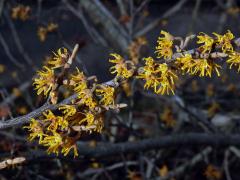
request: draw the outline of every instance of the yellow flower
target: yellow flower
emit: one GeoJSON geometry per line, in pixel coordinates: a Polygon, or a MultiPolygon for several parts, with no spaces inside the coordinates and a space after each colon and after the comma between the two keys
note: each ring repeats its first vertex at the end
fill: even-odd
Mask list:
{"type": "Polygon", "coordinates": [[[13,88],[12,92],[16,97],[20,97],[22,94],[21,90],[18,88],[13,88]]]}
{"type": "Polygon", "coordinates": [[[184,54],[183,56],[176,59],[175,64],[179,67],[180,67],[183,73],[186,73],[184,72],[191,74],[192,74],[194,65],[194,61],[191,54],[184,54]]]}
{"type": "Polygon", "coordinates": [[[39,143],[40,143],[45,135],[44,136],[43,130],[39,122],[36,120],[32,118],[30,122],[29,126],[24,126],[24,128],[28,129],[29,132],[30,130],[29,139],[28,137],[29,141],[30,141],[34,140],[37,136],[39,139],[39,143]]]}
{"type": "Polygon", "coordinates": [[[134,73],[133,64],[130,64],[133,62],[128,61],[124,62],[126,61],[119,55],[115,53],[111,53],[113,54],[109,54],[115,58],[116,59],[109,59],[109,62],[116,64],[117,65],[115,65],[110,68],[110,72],[113,74],[116,74],[117,78],[118,77],[130,78],[133,74],[134,73]]]}
{"type": "Polygon", "coordinates": [[[37,34],[39,38],[40,41],[43,42],[46,40],[47,35],[48,31],[47,30],[45,27],[40,26],[39,28],[38,26],[37,34]]]}
{"type": "Polygon", "coordinates": [[[167,127],[174,127],[176,124],[176,120],[174,118],[172,111],[169,107],[165,107],[163,113],[161,115],[161,120],[165,123],[167,127]]]}
{"type": "Polygon", "coordinates": [[[65,116],[65,117],[74,116],[72,115],[76,114],[77,110],[76,109],[73,105],[63,105],[59,107],[59,110],[63,110],[62,111],[65,116]]]}
{"type": "Polygon", "coordinates": [[[41,142],[40,144],[44,146],[47,146],[48,147],[47,152],[50,153],[54,153],[58,155],[59,151],[59,149],[63,143],[62,141],[62,137],[59,133],[55,132],[54,131],[53,135],[49,135],[45,137],[44,138],[41,142]]]}
{"type": "Polygon", "coordinates": [[[0,64],[0,74],[4,72],[6,69],[4,65],[2,64],[0,64]]]}
{"type": "Polygon", "coordinates": [[[216,36],[216,41],[217,45],[221,46],[222,50],[224,53],[233,51],[233,47],[231,43],[231,39],[232,40],[234,39],[234,35],[232,34],[230,30],[228,30],[227,33],[223,34],[225,35],[220,35],[216,33],[212,33],[216,36]]]}
{"type": "Polygon", "coordinates": [[[204,45],[200,46],[200,51],[201,49],[202,53],[210,53],[210,52],[212,48],[213,42],[214,44],[214,39],[206,34],[202,32],[197,36],[198,40],[197,42],[198,44],[202,44],[204,45]]]}
{"type": "Polygon", "coordinates": [[[214,166],[210,164],[209,164],[206,169],[204,173],[204,174],[208,179],[212,179],[219,180],[222,178],[222,173],[219,169],[214,166]]]}
{"type": "Polygon", "coordinates": [[[195,59],[194,61],[193,68],[193,72],[192,70],[191,75],[194,75],[198,74],[199,76],[200,77],[207,76],[211,77],[213,72],[215,71],[219,77],[220,75],[219,68],[221,68],[221,66],[213,62],[208,62],[208,60],[206,59],[195,59]]]}
{"type": "Polygon", "coordinates": [[[169,69],[166,63],[162,63],[164,64],[160,64],[158,68],[158,72],[160,73],[160,78],[159,76],[160,82],[160,86],[156,93],[162,95],[166,93],[169,94],[169,91],[171,91],[173,95],[174,93],[174,81],[177,77],[177,76],[174,72],[169,69]]]}
{"type": "Polygon", "coordinates": [[[100,103],[106,106],[111,105],[115,104],[114,103],[114,91],[115,89],[113,87],[101,85],[99,89],[96,89],[96,94],[99,96],[101,96],[101,98],[99,102],[100,103]]]}
{"type": "Polygon", "coordinates": [[[154,92],[157,92],[157,88],[159,85],[160,84],[159,79],[156,75],[157,74],[155,69],[156,65],[152,57],[147,57],[149,58],[144,58],[145,62],[145,66],[143,67],[142,71],[139,72],[137,78],[142,79],[144,79],[145,80],[144,89],[149,89],[151,86],[154,90],[154,92]]]}
{"type": "Polygon", "coordinates": [[[49,23],[46,27],[42,26],[38,27],[38,29],[37,34],[41,42],[44,42],[46,39],[48,33],[56,31],[56,30],[58,27],[58,25],[54,23],[49,23]]]}
{"type": "Polygon", "coordinates": [[[28,111],[26,106],[20,106],[22,107],[18,107],[17,110],[18,113],[24,115],[25,113],[26,115],[28,111]]]}
{"type": "Polygon", "coordinates": [[[63,66],[67,63],[68,57],[68,52],[66,48],[59,48],[57,52],[58,53],[55,53],[53,52],[54,55],[53,60],[49,60],[48,63],[48,64],[52,66],[51,68],[53,69],[58,68],[63,66]]]}
{"type": "Polygon", "coordinates": [[[71,78],[70,83],[70,85],[74,86],[74,90],[75,92],[80,93],[82,90],[87,89],[87,79],[83,72],[80,72],[80,71],[77,67],[76,70],[77,68],[77,72],[74,76],[72,73],[70,80],[71,78]]]}
{"type": "Polygon", "coordinates": [[[154,92],[158,94],[165,94],[166,92],[168,95],[170,90],[174,95],[174,90],[173,92],[174,86],[174,79],[178,78],[177,77],[168,67],[166,63],[160,64],[156,64],[153,59],[152,57],[149,57],[144,59],[146,61],[145,65],[142,69],[142,71],[138,74],[137,78],[146,80],[145,81],[145,83],[144,88],[146,89],[153,88],[154,92]]]}
{"type": "Polygon", "coordinates": [[[77,67],[77,71],[76,75],[71,75],[71,79],[69,85],[70,85],[74,86],[74,90],[77,94],[78,92],[78,98],[80,99],[80,103],[83,104],[84,104],[90,108],[93,108],[97,105],[93,97],[93,93],[92,93],[91,89],[88,89],[87,84],[87,79],[83,73],[82,71],[81,73],[77,67]]]}
{"type": "Polygon", "coordinates": [[[237,52],[232,52],[229,56],[229,58],[226,62],[230,64],[230,68],[231,70],[232,66],[238,66],[238,73],[240,70],[240,54],[237,52]]]}
{"type": "Polygon", "coordinates": [[[47,130],[53,132],[57,132],[55,131],[59,128],[63,129],[62,130],[67,128],[68,126],[68,121],[64,118],[60,116],[55,116],[51,110],[47,110],[49,111],[43,113],[43,114],[45,117],[43,121],[47,123],[48,123],[48,125],[47,130]]]}
{"type": "Polygon", "coordinates": [[[161,35],[162,33],[163,37],[158,37],[157,43],[158,43],[156,47],[157,58],[161,58],[163,57],[165,59],[169,59],[171,58],[173,54],[173,49],[172,51],[173,45],[173,36],[167,32],[163,31],[161,31],[161,35]]]}
{"type": "Polygon", "coordinates": [[[30,18],[30,16],[31,8],[29,6],[19,5],[15,7],[13,9],[12,7],[11,17],[14,19],[19,19],[23,21],[24,21],[30,18]]]}
{"type": "Polygon", "coordinates": [[[163,177],[167,176],[169,171],[167,166],[165,165],[164,165],[159,169],[158,173],[159,172],[160,177],[163,177]]]}
{"type": "Polygon", "coordinates": [[[42,71],[38,71],[37,74],[38,74],[38,78],[35,78],[34,81],[33,85],[34,85],[38,95],[42,93],[43,92],[46,97],[50,91],[51,92],[54,88],[55,88],[56,84],[55,80],[54,71],[46,66],[44,66],[42,71]]]}
{"type": "Polygon", "coordinates": [[[94,120],[94,115],[91,113],[89,112],[85,114],[85,118],[80,121],[80,124],[84,122],[86,122],[91,125],[93,124],[94,120]]]}
{"type": "Polygon", "coordinates": [[[89,89],[86,89],[82,90],[82,91],[78,93],[78,98],[80,99],[80,103],[85,105],[92,109],[93,108],[95,108],[97,104],[93,97],[93,94],[91,90],[89,89]]]}
{"type": "Polygon", "coordinates": [[[75,143],[74,138],[68,137],[67,136],[64,140],[64,145],[63,143],[61,153],[65,156],[69,153],[71,149],[73,149],[74,157],[77,157],[78,156],[77,145],[75,143]]]}
{"type": "Polygon", "coordinates": [[[85,116],[86,117],[82,119],[79,123],[81,126],[83,131],[89,131],[91,133],[92,131],[97,132],[101,132],[103,127],[103,120],[101,115],[96,115],[91,112],[88,112],[84,114],[85,116]]]}
{"type": "Polygon", "coordinates": [[[49,32],[53,32],[54,31],[58,28],[58,24],[54,23],[49,23],[47,27],[47,31],[49,32]]]}
{"type": "Polygon", "coordinates": [[[199,74],[200,77],[207,76],[211,77],[213,72],[215,71],[219,77],[220,75],[219,68],[221,68],[221,66],[217,64],[212,61],[208,61],[207,59],[193,59],[191,54],[185,54],[185,55],[176,59],[176,65],[180,67],[182,71],[190,74],[191,75],[195,75],[199,74]]]}

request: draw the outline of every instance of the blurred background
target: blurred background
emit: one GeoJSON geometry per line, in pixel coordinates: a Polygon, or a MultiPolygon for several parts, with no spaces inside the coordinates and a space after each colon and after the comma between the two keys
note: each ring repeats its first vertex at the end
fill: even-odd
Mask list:
{"type": "MultiPolygon", "coordinates": [[[[0,118],[4,120],[26,114],[40,106],[32,87],[32,78],[36,73],[53,54],[58,49],[62,47],[72,50],[76,43],[80,44],[80,49],[74,62],[87,76],[96,75],[100,82],[105,82],[113,78],[109,71],[109,54],[114,52],[129,58],[129,46],[140,37],[145,39],[147,43],[141,48],[140,57],[154,56],[156,41],[162,29],[176,36],[185,37],[191,34],[197,34],[203,32],[210,34],[214,32],[222,34],[229,30],[238,38],[240,34],[240,1],[236,0],[0,0],[0,118]]],[[[153,94],[140,91],[139,84],[129,97],[126,91],[122,96],[123,101],[130,105],[131,111],[126,110],[121,115],[122,119],[132,116],[133,128],[144,137],[152,137],[179,132],[202,131],[202,127],[195,123],[189,122],[188,113],[194,114],[195,118],[205,117],[209,123],[217,116],[228,122],[229,118],[235,119],[234,124],[231,123],[218,128],[224,133],[237,132],[239,115],[239,85],[240,75],[231,71],[223,65],[222,75],[219,79],[215,77],[202,79],[192,77],[182,80],[177,90],[177,96],[156,98],[153,94]],[[183,103],[190,108],[183,112],[178,103],[183,103]]],[[[113,158],[96,160],[92,159],[79,160],[68,158],[58,158],[44,155],[30,160],[23,166],[11,167],[0,171],[0,179],[131,179],[135,180],[144,179],[159,178],[182,163],[186,162],[201,149],[205,152],[205,147],[197,148],[191,147],[191,149],[172,148],[166,151],[161,151],[146,155],[122,155],[117,161],[113,158]],[[130,161],[131,169],[127,165],[111,166],[112,164],[123,162],[127,159],[130,161]],[[142,173],[149,164],[153,164],[153,170],[146,175],[142,173]],[[146,165],[138,166],[139,162],[146,160],[146,165]]],[[[223,165],[225,149],[211,149],[212,154],[207,159],[190,166],[190,171],[185,167],[177,177],[171,177],[167,179],[229,179],[223,165]]],[[[37,146],[25,147],[26,132],[14,128],[0,132],[1,158],[10,157],[14,154],[19,154],[37,146]]],[[[122,142],[138,139],[131,134],[129,129],[119,128],[112,129],[108,124],[109,131],[116,134],[111,140],[108,136],[109,142],[122,142]]],[[[239,165],[239,159],[231,157],[230,163],[232,180],[239,179],[240,175],[238,171],[239,165]]],[[[86,140],[105,139],[94,136],[86,140]]],[[[193,42],[189,47],[193,47],[193,42]]],[[[111,120],[111,115],[107,118],[111,120]]]]}

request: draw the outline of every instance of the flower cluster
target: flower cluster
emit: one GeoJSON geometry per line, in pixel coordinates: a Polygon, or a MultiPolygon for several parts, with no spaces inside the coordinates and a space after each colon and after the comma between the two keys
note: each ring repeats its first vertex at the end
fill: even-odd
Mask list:
{"type": "Polygon", "coordinates": [[[37,89],[37,95],[43,94],[46,97],[50,96],[50,101],[54,104],[56,104],[57,100],[57,92],[56,90],[58,86],[58,82],[62,77],[57,76],[56,71],[55,69],[63,66],[67,63],[67,59],[69,55],[67,49],[63,48],[61,48],[56,52],[58,53],[53,53],[54,55],[52,59],[51,57],[41,71],[40,69],[37,73],[39,75],[34,79],[33,86],[34,84],[36,91],[37,89]]]}
{"type": "MultiPolygon", "coordinates": [[[[185,49],[189,40],[193,39],[195,36],[183,38],[179,37],[175,37],[164,31],[160,31],[163,36],[158,38],[156,50],[158,61],[151,57],[143,58],[143,64],[139,61],[140,56],[135,53],[140,50],[138,48],[146,42],[141,39],[137,40],[130,50],[135,51],[130,54],[130,60],[127,60],[117,53],[110,54],[113,58],[109,60],[113,65],[110,69],[111,74],[115,74],[115,78],[109,82],[100,84],[95,76],[88,77],[81,71],[77,67],[75,72],[71,73],[70,67],[76,54],[75,47],[71,55],[65,48],[60,48],[48,61],[42,70],[38,71],[38,75],[34,80],[34,84],[38,95],[42,94],[47,97],[56,107],[54,111],[48,110],[36,119],[32,119],[30,125],[25,127],[30,131],[29,140],[39,139],[39,144],[48,148],[48,152],[57,154],[61,153],[66,155],[73,149],[74,156],[78,156],[76,143],[83,133],[101,133],[104,125],[104,114],[110,110],[118,110],[126,105],[116,103],[115,98],[117,94],[116,88],[123,82],[122,86],[128,96],[130,90],[128,82],[134,78],[144,80],[144,89],[151,89],[157,94],[175,94],[177,80],[182,76],[187,75],[203,77],[211,77],[214,73],[220,76],[220,71],[221,67],[219,60],[228,64],[230,68],[235,67],[240,71],[240,54],[237,50],[238,43],[234,44],[234,35],[229,31],[222,35],[213,32],[213,37],[203,33],[198,34],[196,43],[200,45],[194,49],[190,50],[185,49]],[[59,96],[67,98],[74,94],[76,95],[70,102],[59,105],[57,104],[59,96]],[[60,95],[59,87],[61,87],[63,91],[68,93],[60,95]],[[175,45],[175,40],[181,43],[175,45]],[[173,47],[176,48],[175,52],[173,47]]],[[[173,115],[170,109],[165,109],[161,117],[163,121],[169,127],[174,126],[175,123],[173,115]]],[[[214,111],[219,107],[213,106],[211,111],[214,111]]]]}
{"type": "Polygon", "coordinates": [[[149,89],[149,88],[153,88],[154,92],[158,94],[165,94],[165,93],[169,94],[169,92],[175,93],[174,92],[174,82],[177,77],[176,75],[166,63],[156,63],[152,57],[149,57],[144,59],[145,61],[145,65],[139,72],[139,76],[138,74],[137,78],[146,80],[145,81],[145,83],[144,88],[149,89]]]}
{"type": "Polygon", "coordinates": [[[199,33],[197,37],[197,44],[201,45],[195,49],[191,50],[185,50],[186,44],[195,36],[190,36],[184,39],[180,37],[175,37],[167,32],[161,30],[161,34],[164,36],[158,38],[157,44],[156,48],[157,58],[163,58],[159,61],[155,61],[152,57],[144,58],[146,64],[138,69],[138,74],[135,78],[143,79],[145,82],[144,88],[148,89],[152,88],[156,94],[169,94],[171,91],[174,95],[175,84],[175,80],[177,80],[179,76],[187,74],[202,77],[211,77],[215,72],[217,76],[220,76],[220,71],[222,67],[220,63],[219,59],[226,59],[226,63],[230,65],[230,69],[235,66],[240,72],[240,53],[236,51],[234,47],[239,45],[235,44],[234,46],[234,35],[228,30],[225,34],[221,35],[213,32],[213,36],[210,36],[205,33],[199,33]],[[174,40],[180,41],[180,44],[175,44],[174,40]],[[174,51],[173,46],[177,49],[174,51]]]}
{"type": "Polygon", "coordinates": [[[30,17],[31,8],[29,6],[19,5],[13,8],[12,9],[11,15],[12,19],[19,19],[23,21],[25,21],[29,19],[30,17]]]}
{"type": "Polygon", "coordinates": [[[161,58],[163,57],[165,59],[169,59],[171,58],[173,54],[173,49],[172,51],[173,45],[173,41],[174,39],[172,35],[167,32],[163,31],[161,31],[161,35],[162,33],[163,37],[158,37],[157,43],[158,43],[156,47],[157,58],[161,58]]]}
{"type": "Polygon", "coordinates": [[[211,51],[214,41],[214,39],[208,35],[202,32],[201,31],[197,37],[198,39],[197,43],[200,44],[204,44],[198,48],[200,49],[202,53],[209,53],[211,51]]]}
{"type": "Polygon", "coordinates": [[[111,109],[118,109],[122,107],[121,104],[115,104],[115,88],[106,84],[98,84],[96,77],[87,77],[77,67],[75,72],[71,73],[69,69],[72,61],[68,60],[73,58],[65,48],[60,48],[48,61],[41,71],[38,71],[38,75],[34,80],[34,84],[38,95],[43,94],[50,98],[51,102],[57,106],[57,110],[53,111],[49,109],[44,112],[41,116],[35,119],[32,119],[29,125],[25,127],[30,131],[29,140],[31,141],[37,138],[40,145],[47,147],[47,152],[51,153],[67,155],[72,149],[75,157],[78,155],[77,147],[76,143],[82,134],[87,133],[101,133],[103,128],[104,113],[111,109]],[[77,94],[77,97],[67,104],[58,105],[57,100],[60,95],[59,87],[65,88],[65,90],[69,90],[73,93],[68,94],[68,97],[75,93],[77,94]]]}
{"type": "Polygon", "coordinates": [[[122,57],[118,54],[114,53],[110,54],[110,55],[115,58],[114,59],[110,59],[109,62],[113,63],[116,65],[110,68],[110,72],[113,74],[116,74],[117,77],[129,78],[133,75],[134,71],[134,66],[132,61],[127,61],[122,57]]]}
{"type": "Polygon", "coordinates": [[[191,75],[199,75],[199,77],[202,77],[207,76],[211,77],[213,72],[215,71],[219,77],[220,75],[219,69],[222,67],[214,62],[214,61],[203,58],[196,58],[194,59],[191,54],[186,54],[176,59],[176,65],[180,68],[183,73],[187,73],[191,75]]]}
{"type": "Polygon", "coordinates": [[[34,79],[34,81],[33,86],[34,84],[37,90],[37,93],[39,96],[42,92],[45,96],[48,96],[49,92],[52,92],[55,88],[56,84],[56,80],[54,72],[55,71],[46,66],[45,66],[42,68],[44,69],[37,72],[39,77],[34,79]]]}
{"type": "Polygon", "coordinates": [[[40,41],[43,42],[46,40],[48,33],[55,32],[58,28],[58,24],[54,23],[49,23],[46,27],[44,26],[40,26],[38,29],[37,34],[39,38],[40,41]]]}

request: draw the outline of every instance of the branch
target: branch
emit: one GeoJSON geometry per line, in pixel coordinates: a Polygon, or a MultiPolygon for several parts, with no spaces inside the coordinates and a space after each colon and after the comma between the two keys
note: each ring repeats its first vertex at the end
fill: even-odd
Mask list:
{"type": "Polygon", "coordinates": [[[86,0],[79,0],[79,3],[89,17],[89,18],[94,25],[98,27],[99,30],[107,41],[123,52],[126,52],[129,43],[127,39],[128,39],[128,35],[126,31],[113,16],[100,1],[94,0],[84,1],[86,0]]]}
{"type": "MultiPolygon", "coordinates": [[[[57,104],[53,105],[53,104],[46,103],[42,106],[37,109],[26,115],[15,118],[8,120],[4,121],[0,121],[0,129],[4,129],[6,128],[20,126],[26,123],[31,122],[29,121],[33,118],[36,118],[40,116],[44,111],[48,110],[52,110],[52,111],[56,110],[59,106],[67,104],[69,104],[74,100],[76,99],[78,95],[76,94],[73,95],[65,99],[61,102],[57,104]]],[[[115,87],[119,85],[114,81],[116,80],[111,80],[104,83],[101,84],[103,84],[115,87]]]]}
{"type": "MultiPolygon", "coordinates": [[[[2,129],[15,126],[19,126],[24,124],[30,122],[31,118],[35,118],[39,116],[45,111],[48,109],[51,110],[56,110],[59,106],[67,104],[70,104],[73,99],[74,101],[77,97],[77,94],[75,94],[67,98],[58,104],[54,105],[50,104],[47,103],[40,107],[34,111],[26,115],[22,116],[12,119],[4,121],[0,121],[0,129],[2,129]]],[[[183,54],[192,54],[192,55],[196,53],[196,49],[191,49],[193,50],[186,51],[183,53],[175,53],[172,58],[169,62],[174,60],[179,57],[183,54]]],[[[115,79],[113,79],[103,83],[101,84],[106,85],[114,87],[118,87],[119,84],[117,83],[115,79]]],[[[238,37],[237,41],[239,39],[238,37]]]]}
{"type": "Polygon", "coordinates": [[[25,68],[24,65],[23,65],[19,62],[18,61],[11,53],[9,48],[4,38],[4,36],[1,32],[0,35],[0,42],[3,48],[3,49],[11,62],[19,68],[23,70],[25,68]]]}
{"type": "Polygon", "coordinates": [[[18,50],[22,55],[26,62],[30,65],[32,65],[33,69],[36,70],[36,68],[34,64],[32,59],[31,59],[29,55],[25,50],[23,46],[17,31],[15,26],[7,11],[5,11],[4,14],[6,18],[6,20],[8,24],[10,29],[15,43],[18,50]]]}
{"type": "MultiPolygon", "coordinates": [[[[150,138],[142,140],[135,142],[124,142],[115,144],[110,142],[106,143],[99,143],[94,147],[89,146],[87,143],[78,143],[78,149],[79,157],[90,158],[95,158],[108,157],[118,155],[124,153],[135,153],[143,151],[155,150],[159,149],[175,147],[188,148],[191,146],[195,147],[198,146],[213,146],[218,147],[229,146],[233,145],[234,146],[240,146],[240,134],[230,135],[217,134],[195,133],[186,133],[183,134],[168,135],[156,138],[150,138]]],[[[45,156],[47,153],[31,153],[32,158],[38,158],[38,156],[45,156]]],[[[51,157],[56,157],[55,155],[51,157]]]]}
{"type": "Polygon", "coordinates": [[[142,29],[138,31],[135,35],[135,37],[143,36],[144,35],[158,26],[161,20],[164,19],[168,18],[180,10],[182,7],[187,1],[188,0],[179,0],[179,2],[177,3],[163,14],[161,17],[155,20],[149,24],[147,25],[142,29]]]}

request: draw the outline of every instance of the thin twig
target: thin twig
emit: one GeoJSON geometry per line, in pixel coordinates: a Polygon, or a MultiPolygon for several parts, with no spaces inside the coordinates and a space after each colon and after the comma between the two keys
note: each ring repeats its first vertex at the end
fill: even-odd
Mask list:
{"type": "Polygon", "coordinates": [[[61,1],[65,4],[69,11],[70,11],[77,17],[81,20],[86,30],[94,42],[98,42],[102,44],[103,46],[107,46],[107,43],[101,36],[97,31],[96,29],[91,26],[90,25],[84,16],[82,10],[79,8],[78,10],[73,7],[67,0],[63,0],[61,1]]]}
{"type": "Polygon", "coordinates": [[[8,46],[4,38],[3,37],[2,33],[0,31],[0,43],[1,43],[4,50],[10,61],[19,68],[23,69],[26,68],[22,65],[24,64],[19,63],[17,59],[12,55],[8,46]]]}
{"type": "Polygon", "coordinates": [[[188,0],[179,0],[179,2],[177,3],[163,14],[161,17],[155,20],[149,24],[147,25],[142,29],[138,31],[135,35],[135,37],[143,36],[144,35],[155,28],[156,27],[157,27],[162,19],[164,19],[168,18],[180,10],[182,7],[187,1],[188,0]]]}
{"type": "Polygon", "coordinates": [[[125,16],[127,14],[126,9],[124,5],[124,4],[123,0],[116,0],[118,6],[120,11],[121,16],[125,16]]]}
{"type": "Polygon", "coordinates": [[[36,69],[36,68],[34,64],[32,59],[30,58],[28,54],[24,49],[18,34],[14,24],[12,21],[12,20],[9,16],[9,15],[5,10],[4,14],[7,20],[7,22],[10,28],[11,32],[13,36],[14,41],[18,50],[22,55],[26,62],[30,65],[32,65],[33,69],[37,70],[36,69]]]}

